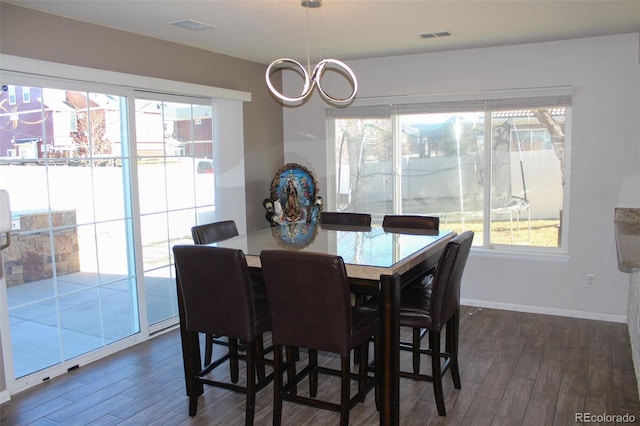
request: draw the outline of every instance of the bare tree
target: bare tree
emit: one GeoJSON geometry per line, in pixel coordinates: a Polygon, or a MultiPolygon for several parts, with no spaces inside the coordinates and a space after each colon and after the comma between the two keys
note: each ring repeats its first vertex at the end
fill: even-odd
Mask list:
{"type": "Polygon", "coordinates": [[[565,183],[565,151],[564,146],[565,136],[561,127],[553,117],[548,109],[541,108],[532,111],[535,116],[547,129],[551,137],[552,145],[555,153],[560,162],[562,181],[563,186],[565,183]]]}
{"type": "Polygon", "coordinates": [[[382,161],[390,158],[391,152],[387,147],[391,133],[389,128],[390,124],[388,120],[368,119],[347,119],[338,121],[338,134],[340,141],[338,156],[338,179],[340,179],[344,166],[348,164],[349,176],[349,190],[350,198],[345,207],[351,206],[356,209],[367,200],[361,200],[361,195],[359,190],[362,177],[362,165],[366,156],[382,161]],[[344,162],[345,148],[348,162],[344,162]]]}
{"type": "Polygon", "coordinates": [[[111,144],[105,136],[106,132],[106,127],[105,110],[99,105],[88,98],[86,93],[68,91],[66,96],[68,104],[76,110],[76,120],[77,130],[71,134],[75,149],[71,152],[73,157],[81,160],[82,164],[87,165],[91,164],[90,160],[97,166],[103,165],[106,160],[93,158],[111,154],[111,144]]]}

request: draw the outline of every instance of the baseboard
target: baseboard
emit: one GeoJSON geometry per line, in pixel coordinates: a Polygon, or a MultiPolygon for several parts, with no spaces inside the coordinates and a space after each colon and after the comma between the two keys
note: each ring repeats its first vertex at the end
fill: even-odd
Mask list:
{"type": "Polygon", "coordinates": [[[461,304],[464,305],[486,308],[491,308],[503,310],[542,314],[567,317],[596,320],[603,321],[621,323],[627,323],[627,317],[622,315],[617,315],[591,312],[579,311],[527,305],[521,305],[470,299],[461,299],[461,304]]]}
{"type": "Polygon", "coordinates": [[[0,404],[1,404],[10,400],[11,399],[11,395],[8,390],[2,390],[4,391],[0,391],[0,404]]]}

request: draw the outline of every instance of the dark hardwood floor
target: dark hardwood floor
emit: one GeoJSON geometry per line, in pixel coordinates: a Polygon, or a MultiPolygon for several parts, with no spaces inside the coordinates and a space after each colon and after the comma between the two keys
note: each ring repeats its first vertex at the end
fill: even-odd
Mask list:
{"type": "MultiPolygon", "coordinates": [[[[438,417],[431,383],[401,379],[401,425],[574,425],[576,413],[635,415],[636,423],[640,423],[640,409],[627,328],[624,324],[470,307],[463,307],[460,325],[460,360],[462,390],[454,389],[449,373],[444,380],[447,417],[438,417]]],[[[14,396],[0,407],[0,425],[244,425],[244,396],[217,388],[205,387],[205,395],[200,398],[197,416],[188,417],[188,400],[185,393],[179,334],[174,330],[112,356],[85,366],[14,396]]],[[[284,425],[337,425],[338,414],[285,403],[283,417],[284,425]]],[[[351,425],[378,424],[373,395],[369,393],[365,402],[351,410],[351,425]]],[[[258,393],[255,425],[271,425],[272,385],[258,393]]],[[[340,391],[337,378],[320,376],[319,397],[336,397],[340,391]]],[[[334,365],[336,358],[325,356],[320,361],[334,365]]],[[[408,355],[402,355],[402,365],[410,365],[408,355]]],[[[219,375],[226,375],[229,368],[223,368],[219,375]]],[[[304,382],[300,387],[301,393],[307,389],[304,382]]]]}

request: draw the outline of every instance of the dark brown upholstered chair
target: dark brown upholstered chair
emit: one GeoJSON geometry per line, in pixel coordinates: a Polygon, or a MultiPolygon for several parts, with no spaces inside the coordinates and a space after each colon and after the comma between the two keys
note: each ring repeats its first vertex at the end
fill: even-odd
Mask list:
{"type": "MultiPolygon", "coordinates": [[[[195,244],[210,244],[231,238],[235,236],[239,235],[235,221],[231,220],[226,220],[195,226],[191,228],[192,237],[195,244]]],[[[213,335],[207,335],[205,342],[205,355],[204,360],[205,364],[209,364],[213,356],[213,345],[216,344],[229,347],[234,351],[238,350],[238,341],[226,341],[213,335]]],[[[232,373],[232,378],[237,381],[237,360],[231,363],[232,373]]],[[[266,297],[264,290],[260,291],[258,288],[257,294],[266,297]]]]}
{"type": "Polygon", "coordinates": [[[409,344],[401,342],[400,349],[413,351],[413,372],[400,371],[401,376],[433,382],[438,413],[442,416],[446,415],[442,385],[442,376],[450,368],[455,388],[461,388],[458,364],[458,337],[460,302],[460,284],[474,235],[470,230],[458,235],[447,244],[440,258],[430,286],[412,286],[401,293],[400,326],[413,328],[413,342],[409,344]],[[419,374],[420,354],[431,354],[432,366],[432,375],[419,374]],[[421,328],[429,332],[429,349],[421,348],[421,328]],[[444,327],[446,331],[445,350],[441,351],[441,332],[444,327]]]}
{"type": "MultiPolygon", "coordinates": [[[[382,225],[384,230],[390,232],[410,234],[428,234],[437,232],[439,229],[439,217],[432,216],[410,215],[384,215],[382,225]]],[[[430,291],[431,285],[433,278],[434,267],[428,266],[426,272],[415,278],[409,285],[405,285],[402,291],[406,292],[411,291],[412,295],[419,294],[430,291]]],[[[419,337],[414,336],[414,342],[417,337],[420,339],[426,335],[426,330],[418,330],[413,330],[420,333],[419,337]]],[[[414,365],[419,365],[420,359],[418,353],[414,357],[414,365]]],[[[418,369],[414,370],[417,374],[418,369]]]]}
{"type": "MultiPolygon", "coordinates": [[[[275,348],[274,355],[275,374],[274,385],[274,404],[273,425],[281,424],[283,400],[339,412],[341,425],[347,425],[351,408],[363,401],[368,391],[375,387],[376,378],[367,374],[368,344],[370,337],[376,335],[379,327],[379,315],[376,309],[351,306],[349,283],[342,257],[325,254],[296,251],[268,250],[261,253],[261,262],[272,316],[272,340],[275,348]],[[341,395],[340,404],[316,399],[318,383],[318,373],[341,375],[341,395]],[[282,357],[282,347],[309,348],[309,364],[296,374],[294,363],[284,363],[282,357]],[[341,358],[341,371],[330,369],[317,365],[317,350],[338,354],[341,358]],[[360,367],[358,374],[350,372],[350,352],[356,348],[360,348],[360,367]],[[309,397],[298,395],[296,385],[308,375],[310,384],[309,397]],[[358,380],[358,392],[350,399],[350,380],[358,380]],[[289,373],[289,382],[284,386],[282,377],[285,370],[289,373]]],[[[287,351],[287,360],[292,359],[287,351]]]]}
{"type": "MultiPolygon", "coordinates": [[[[372,218],[370,214],[349,212],[320,212],[320,223],[322,228],[326,229],[352,231],[358,231],[367,232],[371,230],[371,224],[372,218]]],[[[363,294],[355,294],[355,305],[361,305],[366,300],[368,296],[363,294]]],[[[356,362],[358,362],[358,356],[356,356],[356,362]]]]}
{"type": "Polygon", "coordinates": [[[192,237],[195,244],[209,244],[224,240],[239,235],[235,221],[231,220],[227,220],[200,225],[198,225],[191,228],[192,237]]]}
{"type": "Polygon", "coordinates": [[[403,232],[408,233],[422,231],[439,231],[439,218],[434,216],[406,215],[385,215],[383,219],[382,225],[384,229],[391,229],[395,232],[403,232]]]}
{"type": "Polygon", "coordinates": [[[371,215],[363,213],[343,212],[323,212],[320,213],[320,221],[321,225],[337,225],[352,226],[371,227],[371,215]]]}
{"type": "MultiPolygon", "coordinates": [[[[388,232],[411,234],[436,234],[439,230],[439,218],[434,216],[406,215],[385,215],[382,224],[384,230],[388,232]]],[[[434,265],[429,265],[426,273],[411,282],[411,285],[427,285],[432,278],[433,268],[434,265]]]]}
{"type": "Polygon", "coordinates": [[[197,411],[198,387],[204,384],[219,387],[246,394],[246,425],[252,425],[255,409],[255,394],[273,379],[273,373],[264,376],[264,362],[263,334],[271,329],[270,314],[268,304],[265,299],[255,299],[244,254],[241,250],[198,245],[178,245],[173,248],[176,271],[176,278],[184,324],[187,333],[202,333],[219,336],[228,336],[233,342],[242,339],[246,344],[246,355],[238,355],[237,351],[231,351],[200,369],[200,365],[194,366],[189,373],[192,390],[188,388],[189,402],[189,415],[194,417],[197,411]],[[231,383],[214,380],[206,377],[212,370],[234,357],[246,360],[246,386],[237,385],[237,376],[231,383]]]}

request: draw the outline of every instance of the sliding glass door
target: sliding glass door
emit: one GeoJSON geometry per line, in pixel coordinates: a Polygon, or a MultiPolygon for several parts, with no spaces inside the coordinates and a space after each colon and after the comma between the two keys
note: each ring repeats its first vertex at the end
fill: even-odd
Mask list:
{"type": "Polygon", "coordinates": [[[174,322],[178,314],[172,253],[172,245],[192,242],[190,228],[197,223],[214,222],[214,186],[212,120],[212,107],[194,99],[186,103],[182,97],[182,102],[170,101],[165,97],[135,99],[137,169],[144,284],[148,322],[154,329],[167,321],[174,322]]]}
{"type": "Polygon", "coordinates": [[[0,93],[0,187],[9,191],[12,210],[11,246],[3,252],[9,324],[3,327],[3,336],[10,335],[11,357],[7,371],[10,380],[17,380],[51,368],[74,368],[78,356],[139,340],[137,333],[147,334],[177,324],[177,306],[172,254],[172,245],[191,242],[190,228],[196,224],[214,220],[213,112],[210,100],[144,93],[144,98],[131,89],[121,93],[76,89],[77,84],[62,83],[59,88],[6,85],[0,93]]]}
{"type": "Polygon", "coordinates": [[[132,215],[130,191],[127,186],[130,167],[126,121],[127,98],[107,93],[20,86],[8,86],[0,95],[0,185],[9,191],[12,209],[12,244],[3,252],[13,358],[14,376],[18,378],[89,352],[136,333],[140,330],[135,268],[132,253],[132,215]]]}

